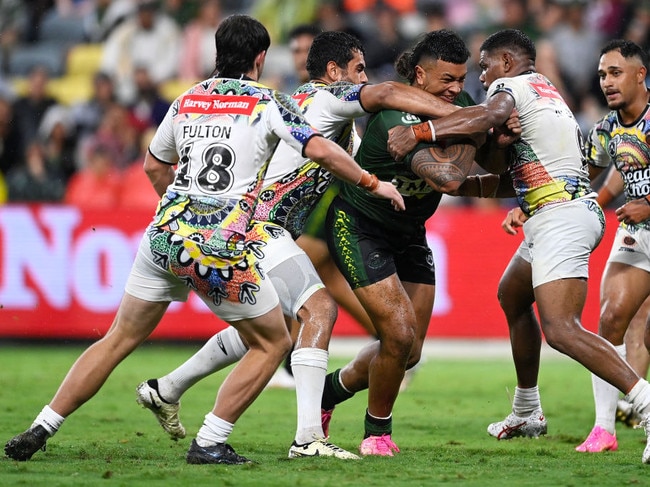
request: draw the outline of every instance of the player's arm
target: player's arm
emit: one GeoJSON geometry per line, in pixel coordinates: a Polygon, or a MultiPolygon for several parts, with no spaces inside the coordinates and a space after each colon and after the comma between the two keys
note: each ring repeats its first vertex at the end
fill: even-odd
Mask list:
{"type": "Polygon", "coordinates": [[[461,108],[421,89],[397,82],[388,81],[377,84],[368,84],[363,86],[360,93],[360,101],[365,110],[372,113],[387,109],[397,110],[429,117],[442,117],[451,114],[461,108]]]}
{"type": "Polygon", "coordinates": [[[162,197],[169,185],[173,182],[175,174],[173,165],[160,160],[147,151],[144,162],[144,170],[159,197],[162,197]]]}
{"type": "Polygon", "coordinates": [[[393,128],[389,133],[388,146],[389,151],[396,160],[400,160],[407,154],[420,142],[429,143],[448,138],[467,137],[479,138],[484,137],[486,132],[493,127],[500,126],[507,122],[515,107],[514,99],[508,94],[500,91],[481,104],[460,109],[449,115],[438,119],[407,127],[403,126],[393,128]]]}
{"type": "Polygon", "coordinates": [[[411,170],[425,181],[430,186],[439,192],[455,195],[464,182],[473,163],[476,152],[476,146],[472,141],[465,143],[456,143],[443,147],[436,144],[419,150],[411,158],[409,165],[411,170]]]}
{"type": "Polygon", "coordinates": [[[348,155],[346,151],[337,144],[321,136],[314,136],[309,139],[304,147],[303,153],[306,157],[322,166],[338,178],[360,187],[379,197],[389,199],[395,208],[401,210],[405,209],[403,198],[392,183],[379,180],[376,176],[365,171],[348,155]]]}
{"type": "Polygon", "coordinates": [[[460,196],[486,198],[508,198],[516,196],[516,194],[509,173],[503,173],[501,174],[489,174],[468,176],[456,192],[455,195],[460,196]]]}

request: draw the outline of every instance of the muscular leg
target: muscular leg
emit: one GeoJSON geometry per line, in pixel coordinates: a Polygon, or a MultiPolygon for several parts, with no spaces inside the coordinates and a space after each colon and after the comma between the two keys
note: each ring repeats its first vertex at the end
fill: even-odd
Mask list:
{"type": "Polygon", "coordinates": [[[631,367],[636,371],[639,376],[643,377],[647,376],[650,363],[650,354],[644,344],[644,338],[646,323],[650,314],[650,298],[647,298],[644,302],[639,310],[632,319],[628,327],[624,340],[626,348],[626,352],[627,360],[631,367]]]}
{"type": "Polygon", "coordinates": [[[366,373],[368,389],[368,410],[371,415],[380,418],[390,417],[417,333],[417,318],[409,297],[396,274],[385,279],[365,287],[357,289],[355,293],[368,312],[375,325],[380,339],[379,344],[371,344],[372,347],[379,347],[374,356],[370,355],[373,348],[365,347],[355,359],[341,371],[341,380],[347,386],[353,384],[348,390],[356,393],[358,387],[363,385],[363,380],[359,380],[366,373]],[[352,380],[348,381],[348,374],[352,375],[352,380]]]}
{"type": "Polygon", "coordinates": [[[531,268],[530,264],[516,254],[511,260],[500,281],[498,291],[498,297],[501,307],[505,314],[509,329],[511,348],[517,379],[518,388],[526,389],[537,386],[542,338],[540,327],[532,306],[535,299],[532,287],[531,268]]]}
{"type": "Polygon", "coordinates": [[[358,322],[371,336],[375,336],[376,332],[374,326],[367,313],[343,276],[336,266],[330,255],[325,241],[306,235],[302,235],[296,242],[303,249],[310,259],[326,287],[336,302],[358,322]]]}
{"type": "MultiPolygon", "coordinates": [[[[421,354],[432,312],[435,293],[435,286],[404,282],[402,284],[412,303],[417,323],[414,343],[408,358],[406,368],[408,369],[416,365],[420,360],[421,354]]],[[[341,372],[341,379],[346,388],[352,392],[358,392],[368,388],[369,366],[373,359],[379,353],[381,344],[377,341],[369,344],[362,348],[353,361],[344,367],[341,372]]]]}
{"type": "Polygon", "coordinates": [[[256,318],[237,321],[233,321],[232,325],[237,329],[249,347],[248,351],[226,378],[219,389],[213,411],[214,415],[233,424],[260,393],[290,349],[291,341],[279,304],[272,310],[256,318]]]}
{"type": "Polygon", "coordinates": [[[574,359],[583,365],[589,370],[626,394],[630,392],[632,388],[638,381],[639,377],[617,353],[611,343],[599,336],[584,329],[579,321],[585,302],[587,290],[587,281],[582,279],[561,279],[540,285],[535,290],[535,295],[543,331],[550,346],[574,359]]]}
{"type": "Polygon", "coordinates": [[[74,363],[51,402],[50,407],[61,416],[65,417],[69,415],[95,395],[118,364],[149,336],[159,322],[168,306],[167,302],[151,303],[125,294],[122,300],[112,326],[104,337],[89,347],[74,363]]]}
{"type": "MultiPolygon", "coordinates": [[[[631,358],[642,362],[640,376],[644,377],[647,373],[647,360],[648,354],[643,345],[642,336],[646,314],[641,323],[638,318],[632,329],[631,326],[637,312],[650,291],[650,277],[646,271],[627,265],[611,261],[606,267],[601,284],[601,309],[599,327],[599,334],[613,344],[619,356],[628,361],[632,367],[631,358]],[[631,347],[636,343],[636,349],[631,349],[632,355],[627,357],[628,348],[625,343],[629,343],[631,347]]],[[[619,392],[615,387],[592,373],[592,381],[596,413],[595,426],[606,430],[610,435],[614,435],[619,392]]],[[[598,441],[588,445],[589,438],[578,450],[601,451],[614,442],[612,438],[607,439],[602,446],[598,441]]],[[[621,414],[633,422],[632,408],[630,404],[621,414]]]]}

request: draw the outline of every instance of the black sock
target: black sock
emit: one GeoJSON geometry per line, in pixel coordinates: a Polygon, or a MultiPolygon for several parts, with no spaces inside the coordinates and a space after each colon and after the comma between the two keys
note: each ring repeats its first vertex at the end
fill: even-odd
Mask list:
{"type": "Polygon", "coordinates": [[[366,409],[365,421],[364,419],[365,434],[363,438],[367,438],[370,436],[377,436],[388,435],[392,434],[392,415],[387,418],[376,418],[370,415],[366,409]]]}
{"type": "Polygon", "coordinates": [[[344,389],[341,385],[339,377],[342,369],[338,369],[326,376],[322,399],[321,408],[328,411],[333,409],[336,405],[352,397],[354,394],[344,389]]]}
{"type": "Polygon", "coordinates": [[[294,350],[294,345],[289,352],[286,357],[283,363],[283,366],[292,377],[294,375],[293,374],[291,366],[291,355],[294,350]]]}

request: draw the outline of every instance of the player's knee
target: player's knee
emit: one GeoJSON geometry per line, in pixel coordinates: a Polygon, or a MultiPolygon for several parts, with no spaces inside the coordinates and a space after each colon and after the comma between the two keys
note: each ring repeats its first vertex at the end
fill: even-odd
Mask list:
{"type": "Polygon", "coordinates": [[[302,305],[297,314],[299,323],[316,323],[321,324],[321,327],[328,327],[332,329],[338,315],[338,306],[328,291],[324,289],[321,289],[315,293],[302,305]]]}

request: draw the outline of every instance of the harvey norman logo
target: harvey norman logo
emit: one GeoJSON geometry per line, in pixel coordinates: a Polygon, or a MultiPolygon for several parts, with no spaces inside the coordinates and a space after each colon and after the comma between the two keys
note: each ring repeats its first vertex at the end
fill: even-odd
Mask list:
{"type": "Polygon", "coordinates": [[[540,83],[531,83],[532,88],[543,98],[552,98],[561,99],[561,96],[557,90],[552,86],[546,84],[540,83]]]}
{"type": "Polygon", "coordinates": [[[180,113],[220,114],[251,115],[258,101],[258,98],[250,96],[222,95],[185,95],[180,102],[180,113]]]}

